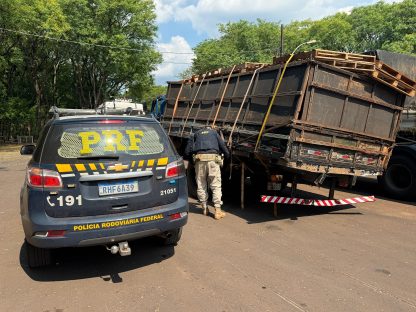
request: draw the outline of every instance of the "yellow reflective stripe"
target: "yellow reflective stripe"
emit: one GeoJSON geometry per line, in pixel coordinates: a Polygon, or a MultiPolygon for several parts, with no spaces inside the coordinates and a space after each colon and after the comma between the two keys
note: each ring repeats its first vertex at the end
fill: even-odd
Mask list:
{"type": "Polygon", "coordinates": [[[82,171],[86,171],[85,165],[83,164],[75,164],[76,169],[81,172],[82,171]]]}
{"type": "Polygon", "coordinates": [[[142,167],[144,163],[144,160],[140,160],[138,166],[138,167],[142,167]]]}
{"type": "Polygon", "coordinates": [[[90,164],[89,165],[90,169],[94,171],[98,170],[97,169],[96,165],[92,163],[90,164]]]}
{"type": "Polygon", "coordinates": [[[149,159],[147,163],[147,167],[152,167],[154,164],[155,160],[153,159],[149,159]]]}
{"type": "Polygon", "coordinates": [[[131,167],[129,168],[133,169],[135,165],[136,161],[132,161],[131,167]]]}
{"type": "Polygon", "coordinates": [[[105,168],[103,164],[104,163],[101,163],[99,164],[102,170],[106,169],[105,168]]]}
{"type": "Polygon", "coordinates": [[[57,171],[61,173],[72,172],[72,168],[70,164],[56,164],[57,171]]]}
{"type": "Polygon", "coordinates": [[[162,158],[158,159],[157,165],[159,166],[166,165],[167,165],[168,161],[168,158],[166,157],[164,158],[162,158]]]}

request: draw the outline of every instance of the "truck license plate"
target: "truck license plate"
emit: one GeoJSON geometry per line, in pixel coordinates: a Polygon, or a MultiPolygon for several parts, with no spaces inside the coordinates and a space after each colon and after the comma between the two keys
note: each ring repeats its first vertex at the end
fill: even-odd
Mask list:
{"type": "Polygon", "coordinates": [[[267,190],[271,191],[270,190],[280,191],[281,189],[281,183],[272,182],[268,182],[267,186],[267,190]]]}
{"type": "Polygon", "coordinates": [[[118,194],[131,193],[138,192],[139,188],[138,187],[138,181],[127,181],[122,182],[100,183],[98,184],[99,188],[99,196],[104,196],[118,194]]]}

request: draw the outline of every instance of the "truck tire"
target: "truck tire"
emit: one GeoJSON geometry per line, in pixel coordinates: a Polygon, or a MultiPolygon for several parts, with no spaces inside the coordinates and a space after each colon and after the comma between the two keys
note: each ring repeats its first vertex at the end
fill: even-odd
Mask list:
{"type": "Polygon", "coordinates": [[[188,167],[186,170],[187,183],[188,189],[188,196],[193,197],[191,198],[197,199],[197,186],[196,182],[194,166],[189,161],[188,167]]]}
{"type": "Polygon", "coordinates": [[[180,240],[182,233],[182,227],[179,228],[168,232],[170,235],[163,238],[162,243],[165,246],[176,246],[180,240]]]}
{"type": "Polygon", "coordinates": [[[390,160],[387,168],[385,173],[382,177],[380,182],[382,186],[386,193],[393,197],[400,199],[416,199],[416,162],[409,157],[402,155],[394,155],[390,160]]]}
{"type": "Polygon", "coordinates": [[[25,240],[25,245],[28,264],[29,268],[36,268],[51,265],[52,261],[52,257],[51,250],[49,249],[45,249],[36,247],[30,244],[26,241],[25,240]]]}

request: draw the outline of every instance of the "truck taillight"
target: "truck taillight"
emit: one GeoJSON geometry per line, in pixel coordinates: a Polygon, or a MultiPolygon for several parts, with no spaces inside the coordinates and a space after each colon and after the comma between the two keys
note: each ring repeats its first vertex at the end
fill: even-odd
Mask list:
{"type": "Polygon", "coordinates": [[[61,177],[59,173],[51,170],[37,168],[35,167],[31,167],[33,168],[28,168],[27,174],[28,178],[28,182],[30,186],[35,187],[58,188],[62,187],[62,181],[61,177]]]}
{"type": "Polygon", "coordinates": [[[166,170],[166,178],[171,178],[176,177],[182,174],[185,170],[183,160],[181,159],[182,160],[175,161],[167,165],[166,170]]]}

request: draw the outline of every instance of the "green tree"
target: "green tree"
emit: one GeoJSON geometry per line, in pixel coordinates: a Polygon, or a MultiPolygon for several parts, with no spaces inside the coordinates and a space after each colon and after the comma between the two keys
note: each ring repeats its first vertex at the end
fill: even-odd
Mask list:
{"type": "Polygon", "coordinates": [[[416,34],[416,0],[406,0],[391,6],[388,17],[388,26],[390,26],[390,37],[382,44],[382,48],[396,52],[416,54],[416,44],[415,40],[416,34]]]}
{"type": "MultiPolygon", "coordinates": [[[[362,52],[384,48],[392,51],[415,54],[416,15],[416,0],[403,0],[405,1],[389,4],[381,1],[371,5],[354,8],[350,13],[339,13],[314,21],[310,20],[294,21],[284,27],[284,53],[289,54],[300,44],[313,39],[318,40],[316,44],[302,46],[299,51],[310,50],[314,48],[318,48],[351,52],[362,52]]],[[[259,20],[255,23],[242,20],[238,22],[218,25],[220,37],[216,39],[209,39],[202,42],[194,48],[195,56],[192,67],[183,72],[181,78],[189,77],[193,73],[203,73],[217,68],[226,67],[245,62],[271,62],[271,58],[279,47],[279,39],[280,33],[278,23],[259,20]]]]}
{"type": "Polygon", "coordinates": [[[95,107],[105,100],[124,93],[128,89],[139,98],[153,85],[152,72],[161,58],[154,46],[156,35],[154,4],[152,0],[15,0],[0,2],[0,27],[7,30],[0,30],[0,130],[7,133],[38,132],[46,119],[47,112],[52,104],[67,107],[95,107]],[[15,123],[26,126],[14,126],[15,123]]]}
{"type": "Polygon", "coordinates": [[[416,33],[412,33],[414,34],[408,34],[404,36],[400,39],[396,41],[390,42],[386,42],[382,47],[383,49],[395,52],[407,54],[415,54],[416,56],[416,33]]]}
{"type": "MultiPolygon", "coordinates": [[[[284,54],[290,54],[298,45],[315,38],[311,38],[310,33],[310,29],[313,24],[312,20],[306,20],[302,21],[294,21],[284,27],[284,54]]],[[[298,52],[301,51],[310,50],[312,46],[302,46],[298,52]]]]}
{"type": "MultiPolygon", "coordinates": [[[[352,26],[348,19],[348,15],[344,13],[338,13],[338,14],[313,22],[308,30],[308,34],[305,36],[308,40],[312,38],[318,41],[317,45],[323,49],[345,51],[349,52],[354,50],[356,46],[355,39],[352,26]]],[[[307,45],[306,49],[311,49],[311,47],[307,45]]]]}
{"type": "Polygon", "coordinates": [[[145,104],[147,105],[147,109],[150,110],[151,104],[153,100],[157,97],[161,95],[166,95],[167,91],[167,86],[154,85],[148,89],[142,94],[141,93],[141,97],[139,100],[140,102],[145,104]]]}
{"type": "Polygon", "coordinates": [[[279,23],[268,22],[259,19],[255,24],[244,20],[235,23],[219,24],[219,31],[221,35],[219,39],[212,39],[206,40],[197,45],[194,49],[196,56],[193,62],[192,71],[196,73],[200,73],[217,68],[223,67],[227,67],[244,62],[270,62],[279,47],[280,29],[279,23]]]}
{"type": "Polygon", "coordinates": [[[136,89],[136,93],[140,93],[153,84],[150,73],[161,59],[160,55],[154,50],[154,40],[156,33],[154,6],[152,1],[148,0],[137,1],[133,0],[108,1],[100,0],[94,2],[86,0],[63,0],[65,9],[68,15],[72,12],[78,12],[70,18],[71,29],[69,37],[75,40],[97,45],[102,45],[119,47],[122,49],[111,49],[88,45],[72,46],[70,58],[76,83],[76,92],[80,101],[79,105],[83,107],[89,106],[94,107],[102,103],[104,99],[116,96],[124,89],[136,89]]]}

